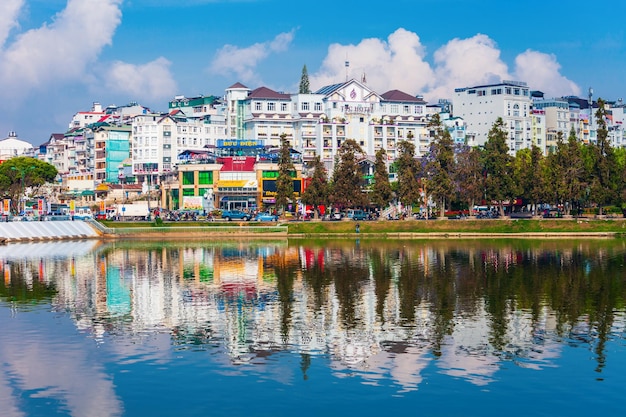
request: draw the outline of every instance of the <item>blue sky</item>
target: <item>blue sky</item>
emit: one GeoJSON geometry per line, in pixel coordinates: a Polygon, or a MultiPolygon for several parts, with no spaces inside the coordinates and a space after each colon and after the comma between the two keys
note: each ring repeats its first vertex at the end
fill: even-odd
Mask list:
{"type": "Polygon", "coordinates": [[[320,0],[313,2],[270,0],[4,0],[0,1],[0,139],[15,130],[20,138],[39,146],[53,133],[64,133],[74,112],[89,110],[94,101],[106,106],[137,102],[156,111],[167,111],[167,102],[175,96],[222,95],[228,87],[238,81],[253,89],[262,85],[278,91],[296,92],[303,65],[307,66],[312,89],[346,80],[346,59],[350,62],[348,77],[360,79],[365,74],[368,85],[380,94],[395,88],[413,95],[421,94],[431,103],[440,98],[451,98],[454,88],[507,80],[526,81],[531,89],[544,91],[548,96],[585,95],[591,86],[595,96],[613,101],[626,96],[624,25],[626,2],[595,3],[579,0],[564,2],[553,0],[392,0],[385,2],[320,0]]]}

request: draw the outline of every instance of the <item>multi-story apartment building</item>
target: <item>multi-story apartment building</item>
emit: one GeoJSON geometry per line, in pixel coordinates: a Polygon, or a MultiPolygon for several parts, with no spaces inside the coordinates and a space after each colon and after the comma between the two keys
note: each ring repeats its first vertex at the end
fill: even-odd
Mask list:
{"type": "MultiPolygon", "coordinates": [[[[551,99],[543,99],[533,100],[533,109],[540,110],[543,112],[545,118],[546,138],[546,146],[549,151],[555,151],[558,137],[560,136],[563,141],[567,141],[568,136],[573,126],[571,121],[570,112],[570,105],[566,99],[553,98],[551,99]]],[[[538,114],[533,112],[533,115],[538,114]]]]}
{"type": "Polygon", "coordinates": [[[179,96],[169,103],[170,112],[166,114],[147,114],[135,116],[132,122],[132,136],[131,153],[133,173],[139,182],[159,183],[161,176],[173,170],[176,165],[178,155],[189,150],[201,151],[215,146],[217,140],[226,137],[226,126],[223,105],[214,96],[189,98],[179,96]]]}
{"type": "Polygon", "coordinates": [[[130,145],[131,125],[113,126],[106,124],[94,127],[94,178],[96,185],[104,182],[116,184],[119,183],[119,167],[122,162],[130,156],[130,145]]]}
{"type": "Polygon", "coordinates": [[[502,81],[501,83],[460,88],[455,89],[453,101],[453,114],[466,120],[468,132],[471,132],[475,142],[469,144],[473,146],[483,146],[487,141],[489,132],[498,118],[502,118],[508,137],[508,144],[511,154],[515,154],[518,150],[532,147],[532,119],[531,110],[532,104],[529,89],[525,82],[515,81],[502,81]]]}

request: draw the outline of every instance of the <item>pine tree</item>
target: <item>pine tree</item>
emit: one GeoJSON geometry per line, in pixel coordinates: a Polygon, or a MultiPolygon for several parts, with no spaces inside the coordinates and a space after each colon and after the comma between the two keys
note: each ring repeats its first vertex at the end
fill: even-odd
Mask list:
{"type": "Polygon", "coordinates": [[[291,156],[290,146],[285,134],[280,135],[281,141],[281,146],[279,156],[279,170],[278,177],[276,181],[276,207],[284,212],[286,207],[289,202],[294,200],[294,192],[293,179],[294,165],[291,156]]]}
{"type": "Polygon", "coordinates": [[[590,187],[590,197],[599,205],[602,215],[602,206],[617,201],[619,183],[621,176],[618,170],[618,166],[614,151],[608,140],[608,130],[606,121],[607,113],[603,99],[598,99],[598,109],[596,113],[597,127],[597,140],[595,144],[591,146],[591,152],[593,160],[593,164],[591,174],[588,180],[590,187]]]}
{"type": "Polygon", "coordinates": [[[407,141],[400,141],[397,148],[400,153],[396,161],[398,178],[398,184],[397,188],[398,198],[403,205],[408,206],[419,203],[421,199],[419,187],[419,179],[420,170],[415,159],[415,145],[407,141]]]}
{"type": "Polygon", "coordinates": [[[301,78],[299,86],[299,93],[302,94],[311,94],[309,82],[308,73],[306,65],[304,65],[302,71],[301,78]]]}
{"type": "Polygon", "coordinates": [[[306,205],[313,205],[315,218],[317,218],[319,206],[326,205],[328,201],[328,195],[329,187],[327,179],[327,174],[324,165],[321,161],[319,156],[316,156],[312,164],[313,172],[310,184],[307,187],[302,196],[302,203],[306,205]]]}
{"type": "Polygon", "coordinates": [[[389,174],[386,165],[387,154],[385,150],[382,148],[376,152],[376,157],[374,175],[374,183],[372,187],[371,202],[380,208],[388,206],[392,198],[393,192],[389,180],[389,174]]]}
{"type": "Polygon", "coordinates": [[[338,157],[333,174],[331,189],[331,201],[334,207],[341,209],[345,208],[362,207],[366,204],[366,198],[362,191],[363,181],[357,159],[357,155],[361,155],[363,151],[354,139],[347,139],[341,146],[338,152],[338,157]]]}
{"type": "Polygon", "coordinates": [[[509,154],[509,149],[506,143],[507,136],[502,118],[498,118],[494,124],[488,135],[488,139],[484,146],[483,161],[486,178],[485,179],[485,190],[487,201],[497,201],[500,210],[500,214],[504,215],[503,200],[511,200],[514,196],[515,186],[513,180],[513,175],[512,158],[509,154]]]}
{"type": "Polygon", "coordinates": [[[428,126],[434,133],[429,154],[426,159],[426,176],[431,196],[438,202],[441,219],[445,216],[446,201],[451,201],[454,197],[454,187],[453,178],[455,166],[453,143],[452,139],[448,130],[443,127],[438,114],[434,114],[428,126]]]}

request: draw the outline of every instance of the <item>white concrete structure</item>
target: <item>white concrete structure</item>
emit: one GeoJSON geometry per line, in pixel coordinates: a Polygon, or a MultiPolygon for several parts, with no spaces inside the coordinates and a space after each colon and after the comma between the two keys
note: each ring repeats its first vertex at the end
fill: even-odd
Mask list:
{"type": "Polygon", "coordinates": [[[511,155],[521,149],[530,148],[532,144],[532,125],[531,108],[532,104],[529,89],[525,82],[513,81],[502,81],[502,83],[460,88],[455,89],[453,101],[453,114],[464,119],[467,124],[468,132],[472,132],[476,142],[469,144],[473,146],[483,146],[487,141],[489,132],[498,118],[502,118],[508,133],[508,144],[511,155]]]}
{"type": "Polygon", "coordinates": [[[0,160],[4,160],[9,159],[16,156],[33,156],[33,145],[25,141],[18,139],[16,132],[9,132],[8,137],[0,141],[0,160]]]}

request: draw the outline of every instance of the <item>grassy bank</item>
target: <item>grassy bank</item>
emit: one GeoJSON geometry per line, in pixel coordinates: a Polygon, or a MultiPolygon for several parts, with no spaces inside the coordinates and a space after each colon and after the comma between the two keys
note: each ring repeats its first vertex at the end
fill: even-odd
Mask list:
{"type": "MultiPolygon", "coordinates": [[[[383,221],[367,221],[359,222],[360,234],[452,234],[456,233],[469,234],[531,234],[576,233],[580,234],[597,233],[626,234],[626,220],[621,218],[603,220],[573,219],[509,219],[487,220],[427,220],[383,221]]],[[[225,227],[236,229],[242,229],[248,226],[260,229],[264,226],[273,227],[276,223],[238,222],[180,222],[164,223],[158,227],[152,222],[103,222],[104,226],[114,229],[124,229],[131,232],[133,228],[153,228],[163,233],[180,232],[188,228],[189,231],[200,228],[206,232],[221,230],[225,227]]],[[[289,235],[338,235],[355,233],[356,222],[352,221],[325,222],[319,221],[295,222],[287,221],[278,223],[283,226],[287,226],[289,235]]]]}
{"type": "MultiPolygon", "coordinates": [[[[497,234],[539,233],[626,233],[626,222],[620,219],[612,220],[595,220],[591,221],[568,219],[559,220],[507,219],[497,220],[427,220],[386,221],[364,222],[359,222],[361,234],[374,233],[474,233],[497,234]]],[[[289,234],[344,233],[351,233],[355,231],[355,222],[344,221],[340,222],[305,222],[289,224],[289,234]]]]}

